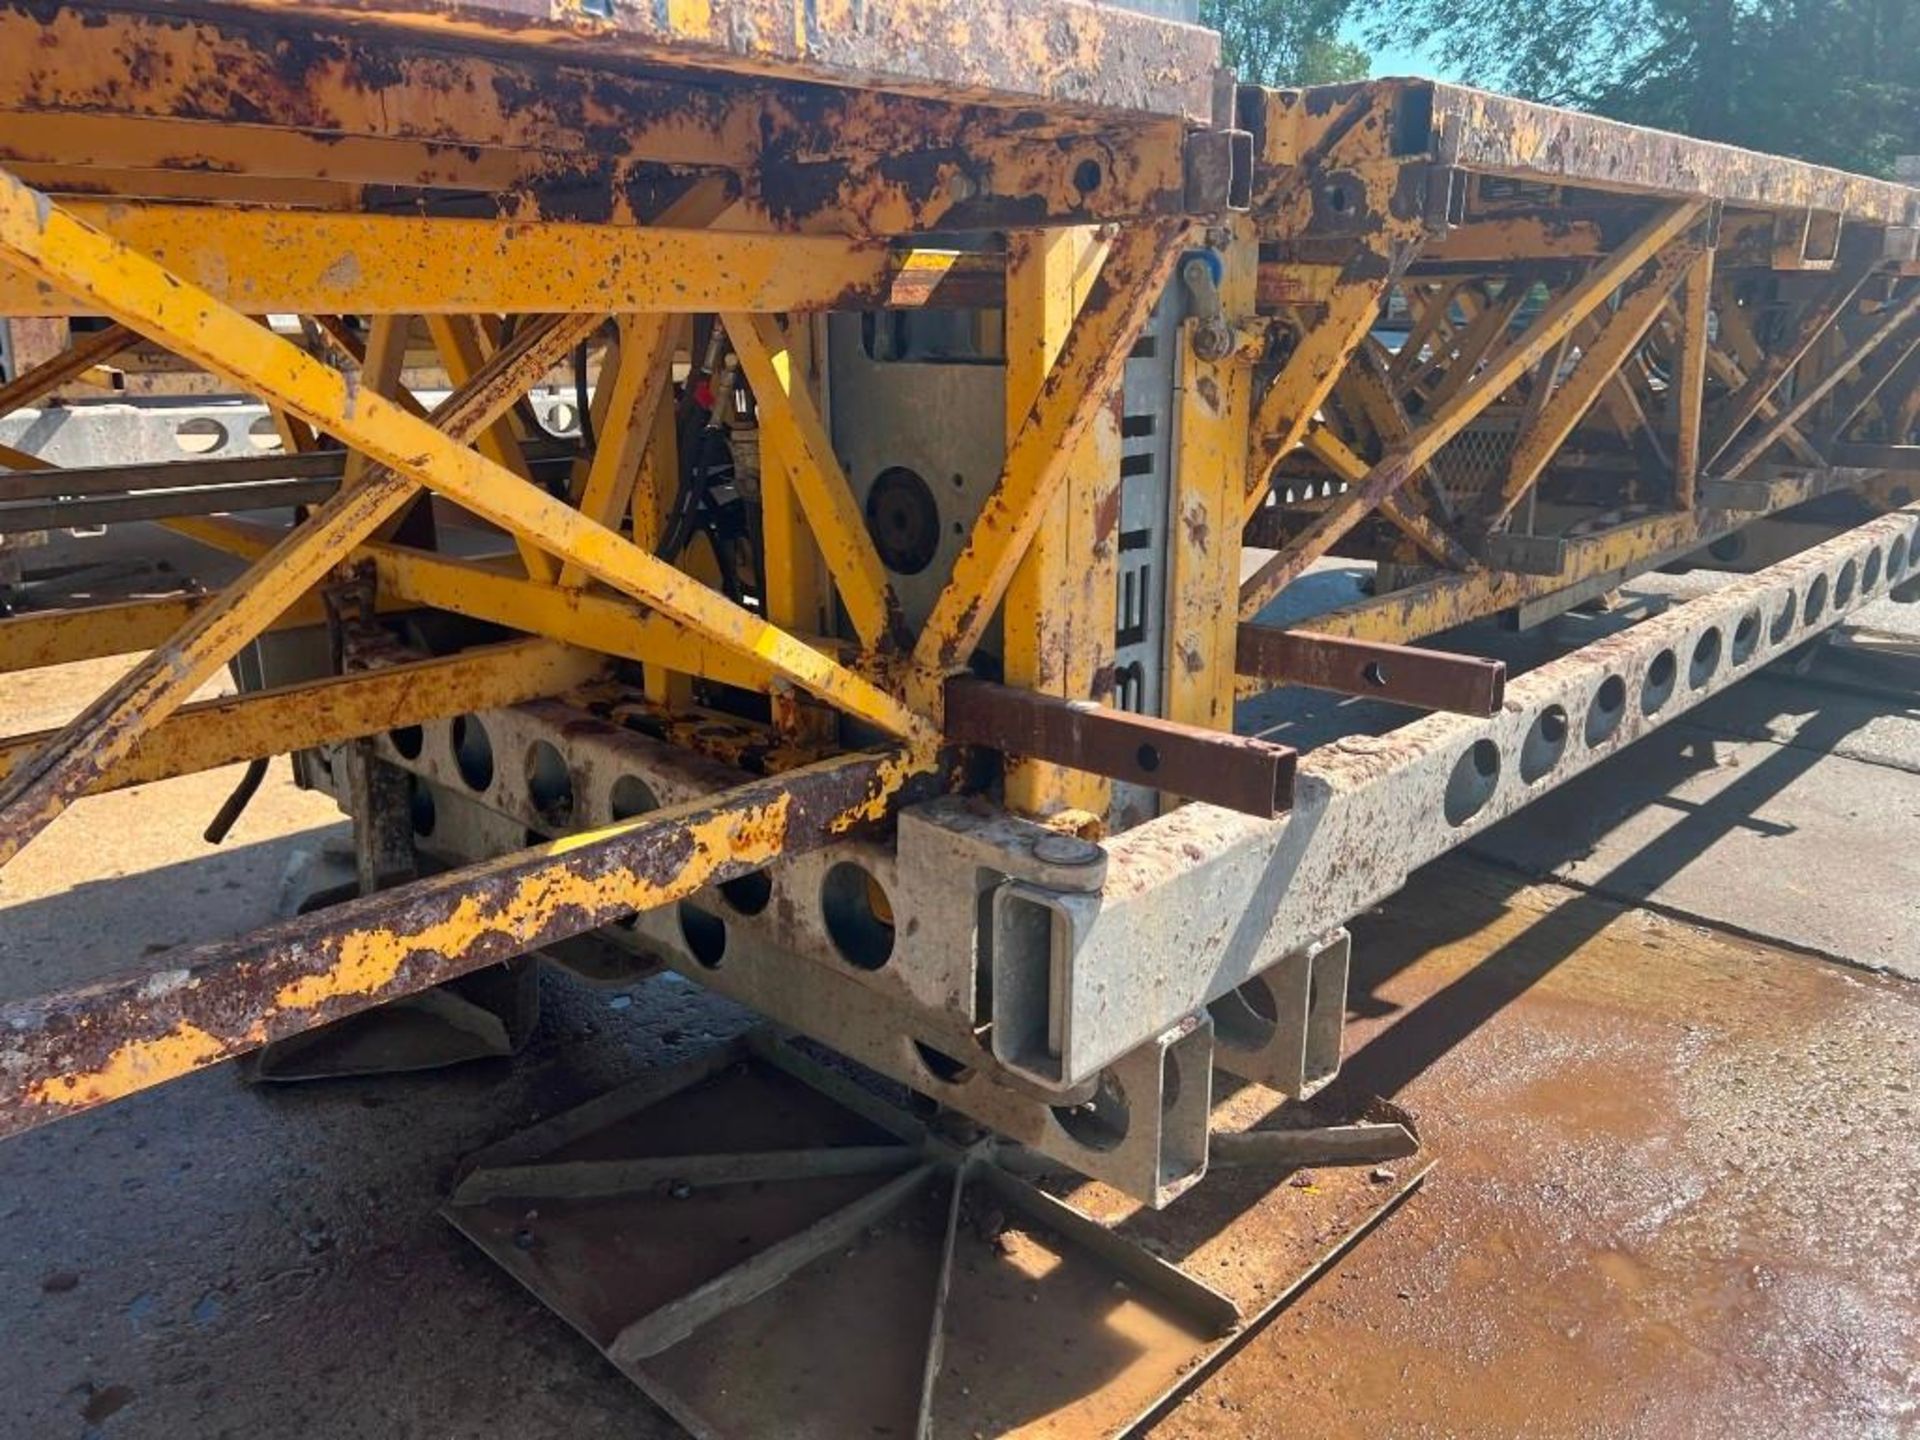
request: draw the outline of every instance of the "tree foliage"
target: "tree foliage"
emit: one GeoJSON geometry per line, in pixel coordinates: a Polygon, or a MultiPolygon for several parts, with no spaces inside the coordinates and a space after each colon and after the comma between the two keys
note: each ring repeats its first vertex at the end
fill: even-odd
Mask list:
{"type": "Polygon", "coordinates": [[[1366,77],[1369,68],[1365,49],[1339,39],[1339,29],[1351,0],[1200,0],[1200,23],[1221,32],[1226,62],[1233,67],[1242,81],[1273,86],[1333,83],[1366,77]]]}
{"type": "Polygon", "coordinates": [[[1428,46],[1472,83],[1623,119],[1871,173],[1890,174],[1896,155],[1920,153],[1920,4],[1912,0],[1358,0],[1371,17],[1374,42],[1428,46]]]}

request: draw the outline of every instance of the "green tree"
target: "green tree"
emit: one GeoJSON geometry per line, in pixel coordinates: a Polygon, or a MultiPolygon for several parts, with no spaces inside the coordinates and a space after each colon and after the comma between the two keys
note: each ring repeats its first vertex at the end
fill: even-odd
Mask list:
{"type": "Polygon", "coordinates": [[[1339,38],[1339,28],[1351,0],[1200,0],[1200,22],[1221,32],[1225,57],[1242,81],[1273,86],[1333,83],[1363,78],[1369,73],[1366,50],[1339,38]]]}
{"type": "Polygon", "coordinates": [[[1895,155],[1920,152],[1920,5],[1911,0],[1366,0],[1375,41],[1431,45],[1446,63],[1473,83],[1631,121],[1873,173],[1890,174],[1895,155]]]}

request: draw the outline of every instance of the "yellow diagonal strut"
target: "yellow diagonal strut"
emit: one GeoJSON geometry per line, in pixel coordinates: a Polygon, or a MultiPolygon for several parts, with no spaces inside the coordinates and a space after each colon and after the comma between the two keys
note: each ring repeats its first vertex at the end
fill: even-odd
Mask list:
{"type": "Polygon", "coordinates": [[[234,604],[210,606],[170,645],[81,717],[0,798],[1,865],[134,744],[141,731],[187,698],[178,680],[183,670],[211,670],[266,625],[281,603],[306,589],[333,560],[364,538],[423,484],[515,534],[528,538],[731,650],[757,659],[780,677],[932,753],[932,728],[897,700],[827,656],[744,610],[616,534],[517,478],[395,403],[350,384],[348,378],[110,236],[80,221],[10,175],[0,172],[0,257],[43,283],[59,288],[370,455],[394,472],[342,493],[239,582],[234,604]]]}

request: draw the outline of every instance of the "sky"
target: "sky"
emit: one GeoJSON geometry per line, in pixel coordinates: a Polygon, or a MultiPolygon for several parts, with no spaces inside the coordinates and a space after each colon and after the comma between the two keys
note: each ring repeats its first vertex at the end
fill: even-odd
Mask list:
{"type": "Polygon", "coordinates": [[[1381,47],[1370,42],[1360,21],[1350,18],[1342,27],[1342,39],[1362,45],[1371,55],[1371,75],[1378,77],[1419,76],[1454,81],[1459,78],[1452,68],[1443,64],[1435,55],[1418,47],[1390,45],[1381,47]]]}

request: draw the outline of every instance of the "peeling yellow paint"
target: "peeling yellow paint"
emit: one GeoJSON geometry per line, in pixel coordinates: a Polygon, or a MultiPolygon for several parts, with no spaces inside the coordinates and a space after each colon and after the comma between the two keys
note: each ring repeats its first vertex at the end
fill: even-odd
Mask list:
{"type": "Polygon", "coordinates": [[[182,1020],[168,1033],[152,1039],[131,1041],[117,1049],[99,1070],[89,1073],[51,1077],[35,1085],[29,1093],[33,1103],[83,1108],[116,1100],[140,1090],[183,1075],[226,1057],[230,1048],[219,1038],[182,1020]]]}
{"type": "MultiPolygon", "coordinates": [[[[443,920],[411,932],[377,931],[348,936],[338,959],[327,971],[290,982],[277,992],[274,1003],[280,1010],[311,1010],[338,998],[377,993],[393,984],[407,958],[424,953],[453,957],[465,954],[485,935],[501,935],[518,944],[535,935],[547,917],[568,908],[597,909],[613,906],[650,910],[684,897],[706,884],[723,862],[766,863],[781,854],[791,797],[783,795],[765,806],[742,812],[720,814],[686,828],[692,849],[676,874],[664,883],[643,882],[622,872],[596,877],[560,870],[528,876],[504,902],[493,906],[469,895],[443,920]]],[[[650,816],[626,827],[570,835],[541,847],[541,853],[554,858],[599,843],[620,831],[663,826],[660,816],[650,816]]]]}

